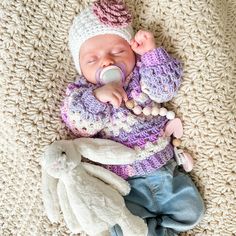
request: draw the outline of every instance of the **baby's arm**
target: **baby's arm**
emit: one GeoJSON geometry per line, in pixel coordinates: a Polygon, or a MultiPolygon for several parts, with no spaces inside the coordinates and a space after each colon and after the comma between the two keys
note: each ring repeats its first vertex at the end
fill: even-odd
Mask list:
{"type": "Polygon", "coordinates": [[[62,104],[61,109],[61,115],[63,120],[70,129],[77,135],[86,137],[94,135],[103,129],[105,125],[109,120],[110,114],[110,109],[109,105],[99,101],[93,94],[93,90],[97,87],[94,85],[86,82],[83,78],[79,78],[76,82],[71,84],[67,87],[66,96],[62,104]]]}
{"type": "Polygon", "coordinates": [[[154,102],[161,103],[166,102],[172,99],[176,94],[179,87],[181,83],[182,67],[179,61],[171,57],[164,49],[160,47],[147,52],[141,56],[141,64],[139,72],[140,72],[140,80],[141,90],[151,98],[154,102]]]}
{"type": "Polygon", "coordinates": [[[176,94],[181,82],[181,78],[182,70],[180,62],[173,58],[162,48],[157,48],[155,43],[155,39],[152,33],[144,30],[139,30],[131,41],[131,47],[135,53],[140,54],[140,70],[139,68],[141,90],[146,94],[154,101],[158,103],[166,102],[172,99],[176,94]]]}

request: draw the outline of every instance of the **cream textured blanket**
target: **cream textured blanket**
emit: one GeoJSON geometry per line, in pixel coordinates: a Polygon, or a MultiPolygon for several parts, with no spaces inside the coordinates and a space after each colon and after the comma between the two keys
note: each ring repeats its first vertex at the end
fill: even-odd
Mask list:
{"type": "MultiPolygon", "coordinates": [[[[65,228],[64,223],[51,225],[44,214],[41,197],[41,174],[40,157],[44,146],[58,139],[68,139],[73,137],[61,121],[59,113],[59,106],[64,94],[67,83],[73,81],[75,70],[68,49],[67,42],[68,30],[74,16],[86,5],[89,1],[63,0],[0,0],[0,161],[0,235],[6,236],[11,235],[34,236],[69,235],[69,231],[65,228]]],[[[169,106],[175,109],[178,115],[184,121],[184,130],[183,145],[192,152],[195,160],[195,167],[191,174],[204,198],[207,210],[204,220],[194,230],[182,235],[215,236],[229,236],[236,235],[236,46],[236,0],[141,0],[133,1],[126,1],[135,14],[135,29],[146,28],[155,33],[157,43],[164,46],[170,53],[183,61],[184,65],[184,81],[176,99],[169,106]]]]}

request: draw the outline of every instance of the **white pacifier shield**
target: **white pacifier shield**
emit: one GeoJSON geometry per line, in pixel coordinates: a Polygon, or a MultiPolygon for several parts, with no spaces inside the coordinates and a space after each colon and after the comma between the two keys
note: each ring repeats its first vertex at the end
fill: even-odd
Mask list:
{"type": "Polygon", "coordinates": [[[101,71],[100,77],[100,81],[102,84],[106,84],[112,82],[118,81],[122,81],[122,71],[119,67],[112,65],[113,66],[109,66],[105,68],[101,71]]]}

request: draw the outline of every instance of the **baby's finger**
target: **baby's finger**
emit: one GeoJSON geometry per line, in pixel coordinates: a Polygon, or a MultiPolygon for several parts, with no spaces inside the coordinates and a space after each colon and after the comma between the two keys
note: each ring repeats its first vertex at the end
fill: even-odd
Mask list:
{"type": "Polygon", "coordinates": [[[112,97],[110,97],[108,102],[114,107],[117,108],[119,107],[119,102],[117,98],[116,98],[113,94],[112,97]]]}
{"type": "Polygon", "coordinates": [[[132,38],[130,41],[130,45],[134,44],[135,40],[132,38]]]}
{"type": "Polygon", "coordinates": [[[137,42],[135,41],[134,40],[132,44],[131,45],[132,50],[134,47],[134,49],[138,47],[139,46],[137,42]]]}
{"type": "Polygon", "coordinates": [[[115,106],[116,108],[120,107],[120,106],[122,102],[122,97],[119,92],[115,91],[112,93],[114,99],[113,100],[114,104],[112,105],[115,106]]]}
{"type": "Polygon", "coordinates": [[[135,40],[138,44],[142,44],[144,40],[146,40],[145,34],[144,31],[141,30],[139,31],[138,32],[135,36],[135,40]]]}
{"type": "Polygon", "coordinates": [[[154,37],[153,33],[149,31],[145,31],[144,35],[145,34],[144,38],[145,37],[146,39],[150,38],[154,38],[154,37]]]}
{"type": "Polygon", "coordinates": [[[120,88],[117,88],[117,90],[120,94],[125,102],[129,99],[128,98],[127,95],[125,91],[122,87],[118,87],[120,88]]]}

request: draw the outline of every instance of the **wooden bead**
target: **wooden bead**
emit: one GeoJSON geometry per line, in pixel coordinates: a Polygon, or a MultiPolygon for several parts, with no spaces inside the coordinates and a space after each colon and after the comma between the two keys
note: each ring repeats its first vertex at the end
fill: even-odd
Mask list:
{"type": "Polygon", "coordinates": [[[173,120],[175,117],[175,113],[172,111],[167,111],[166,117],[168,118],[166,119],[173,120]]]}
{"type": "Polygon", "coordinates": [[[179,139],[173,139],[172,143],[175,147],[179,147],[181,144],[181,140],[179,139]]]}
{"type": "Polygon", "coordinates": [[[142,113],[142,108],[139,106],[135,106],[133,109],[134,114],[139,115],[142,113]]]}
{"type": "Polygon", "coordinates": [[[153,116],[157,116],[159,113],[159,108],[156,106],[154,106],[151,111],[151,113],[153,116]]]}
{"type": "Polygon", "coordinates": [[[141,93],[139,96],[139,100],[143,102],[145,102],[148,98],[148,97],[145,93],[141,93]]]}
{"type": "Polygon", "coordinates": [[[125,104],[125,106],[129,109],[133,109],[134,107],[134,101],[132,100],[128,100],[125,104]]]}
{"type": "Polygon", "coordinates": [[[160,109],[160,113],[159,111],[160,116],[166,116],[167,112],[167,109],[163,107],[161,108],[160,109]]]}
{"type": "Polygon", "coordinates": [[[149,107],[144,107],[146,108],[142,108],[144,109],[142,110],[144,115],[149,116],[151,113],[151,108],[149,107]]]}

